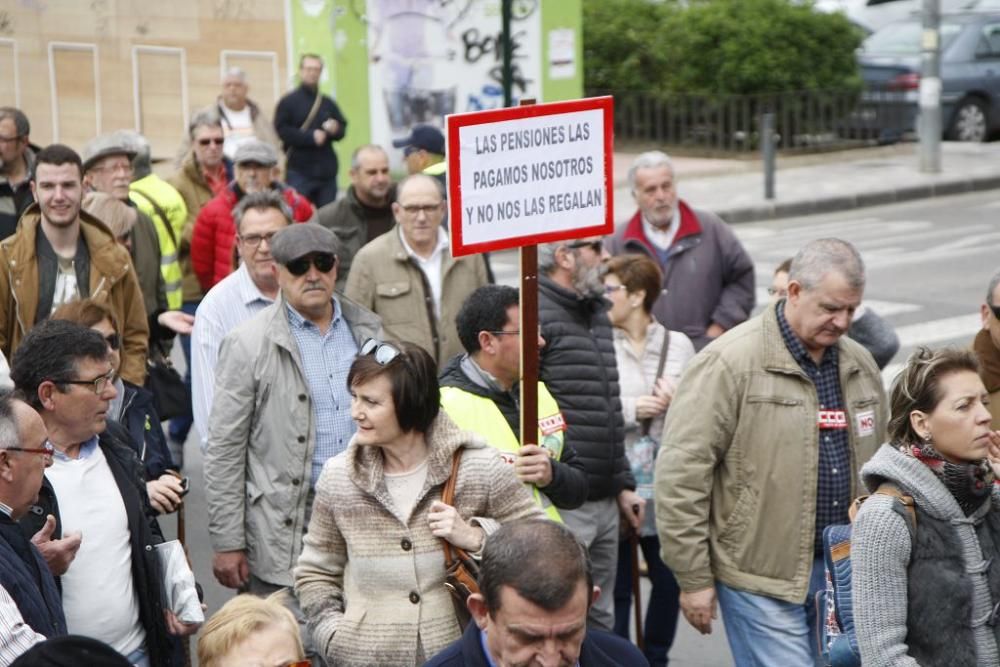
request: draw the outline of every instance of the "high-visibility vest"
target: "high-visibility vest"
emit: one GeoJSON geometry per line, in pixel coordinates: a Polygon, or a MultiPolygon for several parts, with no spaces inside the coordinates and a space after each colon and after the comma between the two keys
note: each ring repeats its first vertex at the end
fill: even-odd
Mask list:
{"type": "Polygon", "coordinates": [[[178,224],[182,230],[187,218],[187,209],[183,199],[175,189],[163,180],[151,175],[130,184],[130,198],[138,209],[150,217],[156,229],[161,253],[161,272],[163,276],[168,310],[179,310],[183,303],[182,280],[183,276],[178,259],[178,241],[180,237],[176,232],[178,224]]]}
{"type": "MultiPolygon", "coordinates": [[[[441,405],[451,419],[461,428],[479,434],[492,446],[500,452],[505,461],[513,465],[515,456],[521,445],[501,411],[491,399],[473,394],[457,387],[441,387],[441,405]]],[[[538,381],[538,444],[547,450],[553,459],[559,460],[563,449],[566,426],[558,405],[543,383],[538,381]]],[[[529,485],[537,502],[552,520],[562,522],[558,510],[538,487],[529,485]]]]}

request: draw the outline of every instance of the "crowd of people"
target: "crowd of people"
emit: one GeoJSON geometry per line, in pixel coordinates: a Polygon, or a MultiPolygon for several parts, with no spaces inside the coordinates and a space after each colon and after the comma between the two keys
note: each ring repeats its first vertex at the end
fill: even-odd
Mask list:
{"type": "Polygon", "coordinates": [[[989,396],[1000,394],[1000,272],[991,280],[982,308],[983,327],[970,349],[918,350],[885,396],[880,371],[900,348],[891,326],[863,304],[866,268],[857,248],[840,239],[814,239],[775,271],[769,305],[757,309],[754,263],[726,222],[681,200],[670,157],[656,150],[638,156],[627,175],[638,209],[611,234],[539,245],[538,331],[522,332],[519,291],[494,282],[487,255],[453,257],[446,229],[445,140],[439,129],[420,125],[401,141],[409,175],[394,183],[385,147],[364,144],[350,156],[350,186],[338,197],[336,143],[349,124],[334,100],[318,92],[323,60],[308,54],[300,61],[301,86],[282,98],[271,121],[250,98],[242,71],[226,71],[219,99],[193,116],[173,177],[155,175],[148,141],[131,130],[98,136],[81,148],[32,145],[26,115],[0,107],[0,344],[6,369],[0,419],[0,665],[75,664],[183,665],[185,639],[197,632],[200,665],[667,665],[679,618],[708,634],[720,608],[737,665],[825,665],[816,594],[825,591],[824,532],[851,522],[851,503],[867,489],[852,538],[857,645],[864,665],[996,664],[1000,658],[1000,524],[993,460],[1000,455],[1000,412],[989,396]],[[157,519],[184,508],[183,445],[193,425],[203,452],[208,535],[214,578],[238,593],[202,625],[173,604],[156,546],[165,540],[157,519]],[[521,339],[539,337],[537,429],[521,433],[521,339]],[[628,641],[639,551],[652,584],[639,648],[628,641]],[[189,375],[164,385],[172,345],[182,347],[189,375]],[[471,570],[473,584],[455,585],[456,568],[471,570]]]}

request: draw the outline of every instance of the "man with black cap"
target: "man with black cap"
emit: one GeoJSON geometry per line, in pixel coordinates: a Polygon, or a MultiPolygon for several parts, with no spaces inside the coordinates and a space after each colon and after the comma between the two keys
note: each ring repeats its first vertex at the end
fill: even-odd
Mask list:
{"type": "Polygon", "coordinates": [[[431,125],[423,124],[418,124],[413,127],[409,136],[392,141],[395,148],[403,148],[405,165],[409,174],[422,173],[435,177],[441,182],[443,188],[447,187],[446,178],[447,163],[445,159],[445,137],[439,129],[431,125]]]}
{"type": "Polygon", "coordinates": [[[345,378],[361,344],[370,337],[383,338],[379,317],[335,292],[338,244],[334,234],[318,224],[290,225],[276,233],[270,246],[279,288],[278,300],[233,330],[222,342],[216,374],[216,389],[210,415],[204,465],[210,536],[214,551],[213,570],[221,585],[262,595],[293,584],[291,572],[300,552],[312,504],[314,485],[326,460],[346,450],[355,428],[350,416],[351,399],[345,378]]]}
{"type": "Polygon", "coordinates": [[[315,209],[309,200],[290,186],[274,179],[274,170],[278,163],[278,154],[270,144],[254,139],[250,139],[241,144],[236,152],[234,172],[236,179],[202,208],[196,219],[191,242],[191,257],[193,268],[205,293],[233,271],[234,267],[236,232],[231,211],[245,195],[269,189],[279,191],[292,211],[295,222],[304,222],[313,218],[315,209]]]}

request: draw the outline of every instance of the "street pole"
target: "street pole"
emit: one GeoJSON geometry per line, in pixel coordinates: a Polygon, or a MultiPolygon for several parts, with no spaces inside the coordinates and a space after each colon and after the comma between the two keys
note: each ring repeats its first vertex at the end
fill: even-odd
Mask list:
{"type": "Polygon", "coordinates": [[[775,116],[773,112],[766,112],[761,115],[761,147],[764,172],[764,191],[765,199],[769,200],[773,200],[775,196],[775,185],[774,181],[775,167],[775,151],[774,122],[775,116]]]}
{"type": "Polygon", "coordinates": [[[922,17],[921,61],[922,65],[919,92],[919,151],[920,171],[926,173],[937,173],[941,171],[941,144],[942,125],[941,102],[940,56],[940,0],[923,0],[922,17]]]}
{"type": "Polygon", "coordinates": [[[502,22],[501,38],[502,44],[502,83],[504,99],[504,107],[510,107],[513,103],[513,94],[512,90],[513,82],[512,47],[511,34],[512,4],[513,0],[502,0],[501,6],[502,22]]]}

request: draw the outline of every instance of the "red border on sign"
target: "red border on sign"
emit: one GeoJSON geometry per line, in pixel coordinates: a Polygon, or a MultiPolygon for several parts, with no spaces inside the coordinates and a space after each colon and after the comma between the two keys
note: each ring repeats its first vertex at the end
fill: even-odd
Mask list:
{"type": "Polygon", "coordinates": [[[450,115],[446,119],[448,147],[448,164],[447,176],[448,184],[449,225],[451,234],[451,254],[456,257],[523,246],[614,233],[613,204],[613,98],[608,96],[549,103],[450,115]],[[606,195],[606,215],[603,224],[540,234],[525,235],[481,243],[465,244],[462,237],[462,188],[459,155],[459,131],[461,127],[543,116],[556,115],[587,110],[599,110],[603,112],[604,128],[604,187],[606,195]]]}

